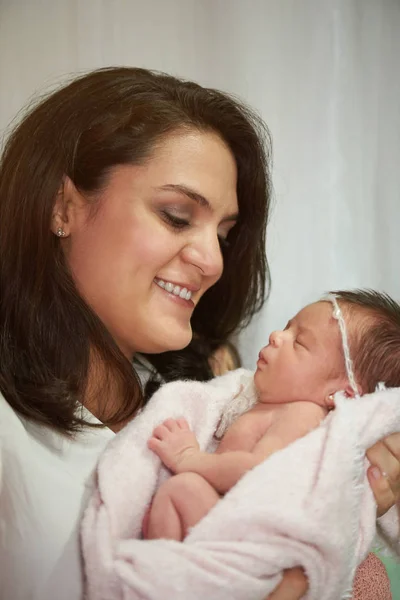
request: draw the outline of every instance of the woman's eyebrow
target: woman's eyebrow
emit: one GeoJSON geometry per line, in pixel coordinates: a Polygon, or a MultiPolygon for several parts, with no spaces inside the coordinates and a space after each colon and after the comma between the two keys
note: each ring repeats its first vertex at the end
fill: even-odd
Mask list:
{"type": "MultiPolygon", "coordinates": [[[[205,197],[194,190],[184,185],[180,184],[166,184],[156,189],[164,191],[173,191],[185,196],[192,200],[201,206],[212,212],[213,209],[210,203],[205,197]]],[[[234,213],[223,218],[222,222],[232,221],[236,222],[239,217],[239,213],[234,213]]]]}

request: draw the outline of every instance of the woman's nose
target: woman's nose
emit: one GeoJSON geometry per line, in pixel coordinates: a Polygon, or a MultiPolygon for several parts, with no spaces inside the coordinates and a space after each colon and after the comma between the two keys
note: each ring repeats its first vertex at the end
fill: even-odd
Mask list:
{"type": "Polygon", "coordinates": [[[199,268],[205,276],[212,278],[216,281],[221,277],[223,270],[223,259],[219,242],[217,235],[213,240],[206,236],[199,237],[187,245],[184,250],[184,259],[199,268]]]}

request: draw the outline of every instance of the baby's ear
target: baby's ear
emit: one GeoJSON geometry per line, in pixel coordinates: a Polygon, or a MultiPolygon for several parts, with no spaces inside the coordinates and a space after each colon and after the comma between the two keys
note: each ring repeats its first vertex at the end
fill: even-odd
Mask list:
{"type": "MultiPolygon", "coordinates": [[[[351,386],[349,385],[351,384],[347,384],[345,388],[344,387],[344,392],[347,397],[353,397],[355,396],[355,392],[351,386]]],[[[357,384],[358,395],[359,393],[360,397],[363,393],[361,385],[357,384]]]]}

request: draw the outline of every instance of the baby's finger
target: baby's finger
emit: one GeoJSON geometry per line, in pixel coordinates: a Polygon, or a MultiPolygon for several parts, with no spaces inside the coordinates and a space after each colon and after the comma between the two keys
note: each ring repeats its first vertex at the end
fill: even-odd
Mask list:
{"type": "Polygon", "coordinates": [[[182,429],[186,430],[190,430],[190,427],[186,419],[182,418],[178,418],[180,419],[177,419],[178,426],[182,429]]]}
{"type": "Polygon", "coordinates": [[[147,447],[151,450],[155,452],[159,449],[162,442],[158,439],[154,437],[153,437],[149,439],[147,443],[147,447]]]}
{"type": "Polygon", "coordinates": [[[177,430],[180,428],[176,419],[169,418],[163,422],[163,424],[168,430],[172,432],[177,430]]]}
{"type": "Polygon", "coordinates": [[[155,428],[152,435],[153,437],[161,440],[165,438],[166,434],[167,436],[169,431],[167,428],[163,423],[155,428]]]}

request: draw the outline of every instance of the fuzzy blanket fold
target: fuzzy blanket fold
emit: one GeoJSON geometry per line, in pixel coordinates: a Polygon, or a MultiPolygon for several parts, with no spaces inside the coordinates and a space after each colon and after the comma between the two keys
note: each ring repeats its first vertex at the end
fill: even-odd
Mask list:
{"type": "MultiPolygon", "coordinates": [[[[400,430],[400,389],[383,390],[358,399],[336,398],[336,408],[317,429],[278,452],[245,475],[189,534],[183,542],[140,539],[143,516],[157,487],[170,475],[146,444],[155,426],[167,418],[184,416],[196,434],[202,449],[213,451],[217,444],[214,434],[227,412],[239,414],[255,401],[245,393],[250,389],[251,373],[242,369],[207,382],[176,382],[163,386],[154,396],[144,411],[111,441],[100,459],[95,476],[94,490],[82,523],[82,541],[86,578],[86,599],[94,600],[180,600],[209,598],[213,600],[263,600],[279,584],[284,569],[299,565],[305,569],[309,580],[308,600],[336,600],[350,597],[355,569],[368,552],[376,532],[375,503],[366,476],[367,462],[364,458],[366,449],[389,433],[400,430]]],[[[400,516],[395,506],[381,522],[380,528],[387,543],[400,555],[400,516]]]]}

